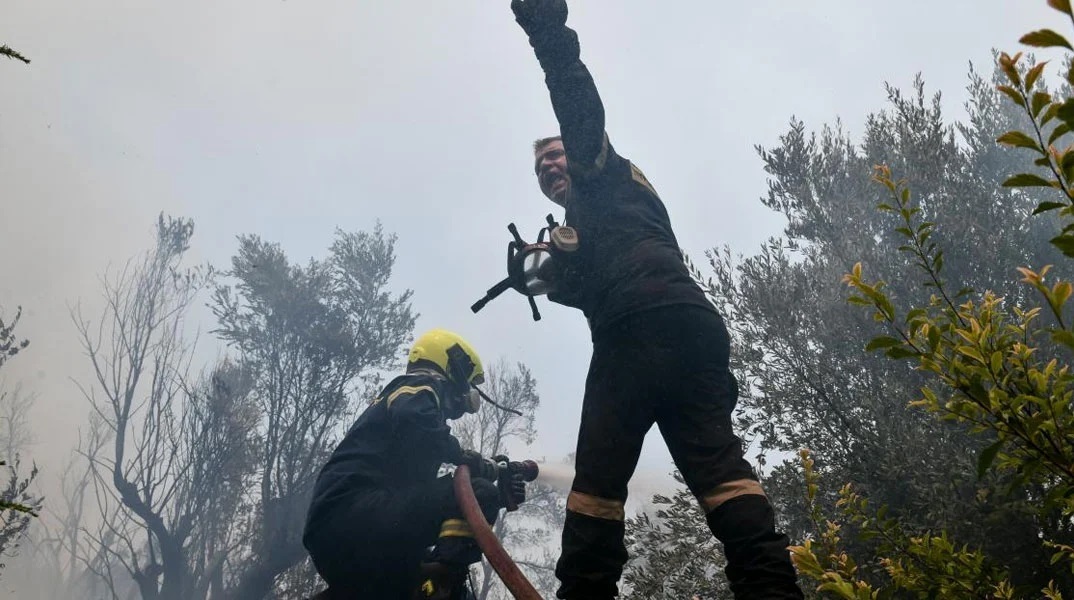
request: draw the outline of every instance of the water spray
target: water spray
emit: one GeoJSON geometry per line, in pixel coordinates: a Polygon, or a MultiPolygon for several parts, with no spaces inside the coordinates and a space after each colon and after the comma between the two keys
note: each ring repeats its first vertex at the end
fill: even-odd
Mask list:
{"type": "Polygon", "coordinates": [[[574,477],[574,470],[569,464],[554,464],[542,463],[537,479],[537,482],[548,487],[552,488],[565,495],[570,493],[574,477]]]}

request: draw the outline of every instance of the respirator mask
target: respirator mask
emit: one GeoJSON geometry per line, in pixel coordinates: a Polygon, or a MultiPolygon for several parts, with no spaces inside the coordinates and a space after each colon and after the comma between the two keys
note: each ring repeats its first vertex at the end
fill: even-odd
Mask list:
{"type": "Polygon", "coordinates": [[[514,223],[508,224],[508,229],[514,238],[508,245],[507,266],[508,276],[488,290],[485,296],[471,307],[472,312],[477,313],[490,301],[509,289],[513,289],[528,298],[535,322],[541,318],[534,297],[556,291],[556,283],[553,275],[557,260],[563,260],[562,254],[575,252],[579,246],[577,231],[568,226],[560,226],[550,214],[545,218],[549,226],[540,229],[536,243],[527,243],[520,236],[514,223]],[[546,233],[549,239],[545,241],[546,233]]]}

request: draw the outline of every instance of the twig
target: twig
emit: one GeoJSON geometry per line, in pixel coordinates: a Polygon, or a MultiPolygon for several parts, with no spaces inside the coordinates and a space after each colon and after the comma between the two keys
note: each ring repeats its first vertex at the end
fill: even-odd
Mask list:
{"type": "Polygon", "coordinates": [[[0,55],[6,56],[13,59],[18,60],[26,64],[30,64],[30,60],[13,49],[5,45],[0,45],[0,55]]]}

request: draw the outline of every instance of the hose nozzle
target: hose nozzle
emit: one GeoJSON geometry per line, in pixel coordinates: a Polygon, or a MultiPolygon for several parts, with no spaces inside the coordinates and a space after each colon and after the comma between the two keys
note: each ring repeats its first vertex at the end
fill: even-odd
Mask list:
{"type": "Polygon", "coordinates": [[[509,464],[509,472],[522,475],[523,480],[530,482],[536,480],[539,474],[539,468],[537,463],[531,459],[519,462],[513,462],[509,464]]]}
{"type": "Polygon", "coordinates": [[[514,461],[504,460],[497,464],[498,470],[498,485],[505,502],[505,507],[509,513],[518,509],[518,506],[511,497],[510,488],[512,479],[517,475],[524,481],[531,482],[537,479],[539,472],[538,464],[534,460],[514,461]]]}

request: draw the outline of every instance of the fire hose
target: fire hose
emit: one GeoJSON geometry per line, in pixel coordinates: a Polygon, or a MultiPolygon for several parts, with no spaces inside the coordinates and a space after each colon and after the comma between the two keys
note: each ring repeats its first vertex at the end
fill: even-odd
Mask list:
{"type": "Polygon", "coordinates": [[[464,517],[474,532],[476,542],[495,571],[515,598],[522,600],[542,600],[534,588],[505,550],[485,518],[473,492],[469,466],[461,465],[456,468],[454,479],[454,490],[457,501],[464,517]]]}

